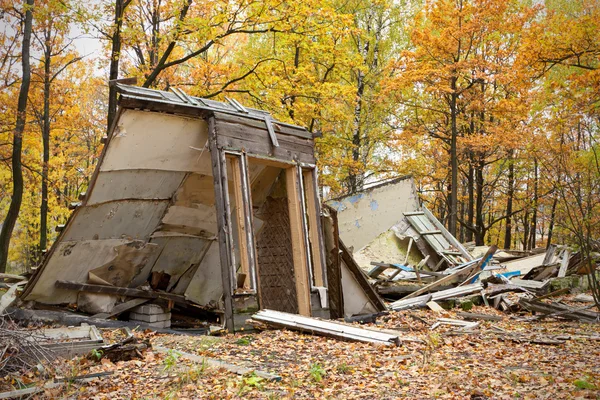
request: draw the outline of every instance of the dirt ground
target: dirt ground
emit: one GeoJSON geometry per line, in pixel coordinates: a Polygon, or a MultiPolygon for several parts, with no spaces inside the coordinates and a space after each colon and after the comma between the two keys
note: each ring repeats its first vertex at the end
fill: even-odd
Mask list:
{"type": "Polygon", "coordinates": [[[275,330],[218,337],[165,335],[148,332],[136,332],[137,336],[149,339],[152,345],[174,349],[165,354],[154,350],[145,352],[142,359],[113,363],[107,360],[97,362],[82,357],[62,364],[62,370],[74,375],[113,370],[112,375],[94,379],[85,383],[69,383],[37,395],[38,398],[115,399],[312,399],[516,399],[599,399],[600,392],[600,325],[551,320],[530,322],[522,321],[532,315],[508,315],[489,308],[476,307],[470,311],[502,316],[502,321],[484,321],[476,328],[466,331],[454,326],[431,327],[439,317],[460,319],[454,311],[438,313],[428,310],[394,312],[378,320],[376,327],[396,330],[404,340],[399,347],[347,342],[283,330],[275,330]],[[187,360],[180,352],[186,352],[272,373],[281,377],[281,381],[269,381],[253,373],[240,376],[226,370],[187,360]]]}

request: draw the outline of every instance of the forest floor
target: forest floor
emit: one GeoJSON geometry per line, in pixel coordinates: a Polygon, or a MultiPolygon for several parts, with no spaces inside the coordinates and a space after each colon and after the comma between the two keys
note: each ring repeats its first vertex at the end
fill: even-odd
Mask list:
{"type": "Polygon", "coordinates": [[[86,358],[76,358],[60,366],[72,376],[105,371],[115,371],[112,375],[98,378],[82,384],[72,383],[38,394],[38,398],[123,399],[234,399],[238,398],[261,399],[396,399],[400,398],[421,399],[600,399],[600,324],[587,324],[552,320],[531,322],[518,321],[513,316],[485,307],[476,307],[470,311],[502,316],[502,321],[484,321],[470,333],[451,326],[431,327],[438,317],[457,318],[455,311],[438,313],[428,310],[394,312],[378,319],[377,327],[398,330],[403,337],[419,340],[402,342],[402,347],[389,347],[372,344],[343,342],[338,340],[283,330],[275,330],[218,337],[165,335],[148,332],[136,332],[136,336],[150,340],[152,345],[175,349],[167,353],[150,350],[145,352],[142,359],[113,363],[105,359],[97,363],[86,358]],[[178,351],[195,354],[272,373],[281,376],[281,381],[268,381],[253,374],[241,376],[228,371],[185,359],[178,351]],[[561,344],[540,344],[558,340],[561,344]]]}

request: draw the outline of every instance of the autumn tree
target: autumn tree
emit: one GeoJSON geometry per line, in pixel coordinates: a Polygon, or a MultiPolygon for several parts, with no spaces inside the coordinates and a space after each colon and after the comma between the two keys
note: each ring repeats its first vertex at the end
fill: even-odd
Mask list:
{"type": "Polygon", "coordinates": [[[70,26],[69,21],[69,4],[65,2],[57,2],[50,0],[45,0],[38,3],[35,14],[36,27],[33,31],[34,40],[34,48],[39,49],[42,54],[39,71],[34,68],[33,73],[43,85],[43,103],[40,110],[34,103],[32,108],[41,131],[43,147],[41,175],[41,195],[39,237],[39,250],[43,252],[47,248],[48,225],[48,177],[49,171],[51,122],[52,118],[51,111],[52,86],[56,79],[67,68],[82,58],[72,51],[73,40],[66,37],[70,26]]]}
{"type": "Polygon", "coordinates": [[[31,73],[30,62],[30,54],[34,0],[26,0],[21,10],[13,10],[23,19],[22,38],[21,65],[21,86],[19,91],[16,120],[13,136],[12,147],[12,155],[11,159],[13,192],[11,202],[0,232],[0,274],[6,271],[9,248],[12,233],[18,218],[22,200],[23,192],[23,181],[21,157],[22,157],[23,134],[25,130],[27,111],[27,107],[31,73]]]}
{"type": "Polygon", "coordinates": [[[411,42],[415,49],[403,54],[396,64],[397,78],[388,84],[388,90],[400,103],[398,119],[404,122],[399,128],[407,135],[424,135],[435,140],[429,146],[441,146],[445,150],[449,176],[444,195],[446,202],[446,217],[449,230],[457,236],[459,223],[468,231],[467,240],[473,235],[478,244],[482,244],[486,233],[491,227],[514,213],[502,213],[490,219],[485,218],[489,213],[490,198],[501,181],[505,168],[496,168],[500,161],[504,162],[507,153],[520,145],[518,140],[522,135],[522,121],[526,119],[527,109],[526,105],[528,81],[516,64],[521,34],[536,11],[526,7],[519,1],[506,2],[493,0],[475,1],[457,1],[441,0],[425,4],[425,8],[416,20],[411,33],[411,42]],[[462,208],[465,217],[460,214],[461,173],[466,179],[466,204],[462,208]]]}

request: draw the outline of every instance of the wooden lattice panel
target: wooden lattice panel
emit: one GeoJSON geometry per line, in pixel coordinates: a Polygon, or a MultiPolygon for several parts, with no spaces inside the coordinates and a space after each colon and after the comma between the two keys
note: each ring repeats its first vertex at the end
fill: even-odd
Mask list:
{"type": "Polygon", "coordinates": [[[268,197],[265,203],[255,216],[265,222],[256,238],[258,261],[258,267],[260,279],[260,289],[261,308],[293,313],[298,313],[298,308],[295,284],[289,212],[286,198],[276,198],[268,197]]]}

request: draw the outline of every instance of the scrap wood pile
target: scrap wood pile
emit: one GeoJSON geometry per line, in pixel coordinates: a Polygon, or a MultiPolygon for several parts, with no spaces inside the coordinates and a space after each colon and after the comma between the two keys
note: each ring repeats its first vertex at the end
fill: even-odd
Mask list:
{"type": "Polygon", "coordinates": [[[557,303],[544,302],[540,300],[569,292],[573,288],[577,290],[584,290],[590,263],[578,253],[565,246],[552,245],[545,251],[521,252],[503,251],[497,252],[495,246],[490,247],[484,256],[468,262],[439,271],[432,272],[427,269],[426,257],[415,266],[378,262],[372,262],[373,267],[367,274],[379,294],[390,301],[389,308],[397,311],[428,306],[432,309],[432,302],[444,302],[449,306],[465,303],[471,304],[472,299],[500,310],[516,312],[523,310],[537,313],[536,320],[550,317],[590,322],[598,322],[598,313],[588,310],[591,306],[584,310],[557,303]],[[575,287],[581,284],[581,288],[575,287]]]}
{"type": "Polygon", "coordinates": [[[40,336],[37,332],[28,330],[21,329],[14,323],[7,318],[0,318],[0,378],[15,373],[21,373],[35,368],[48,365],[54,357],[53,351],[44,346],[40,342],[40,336]]]}

